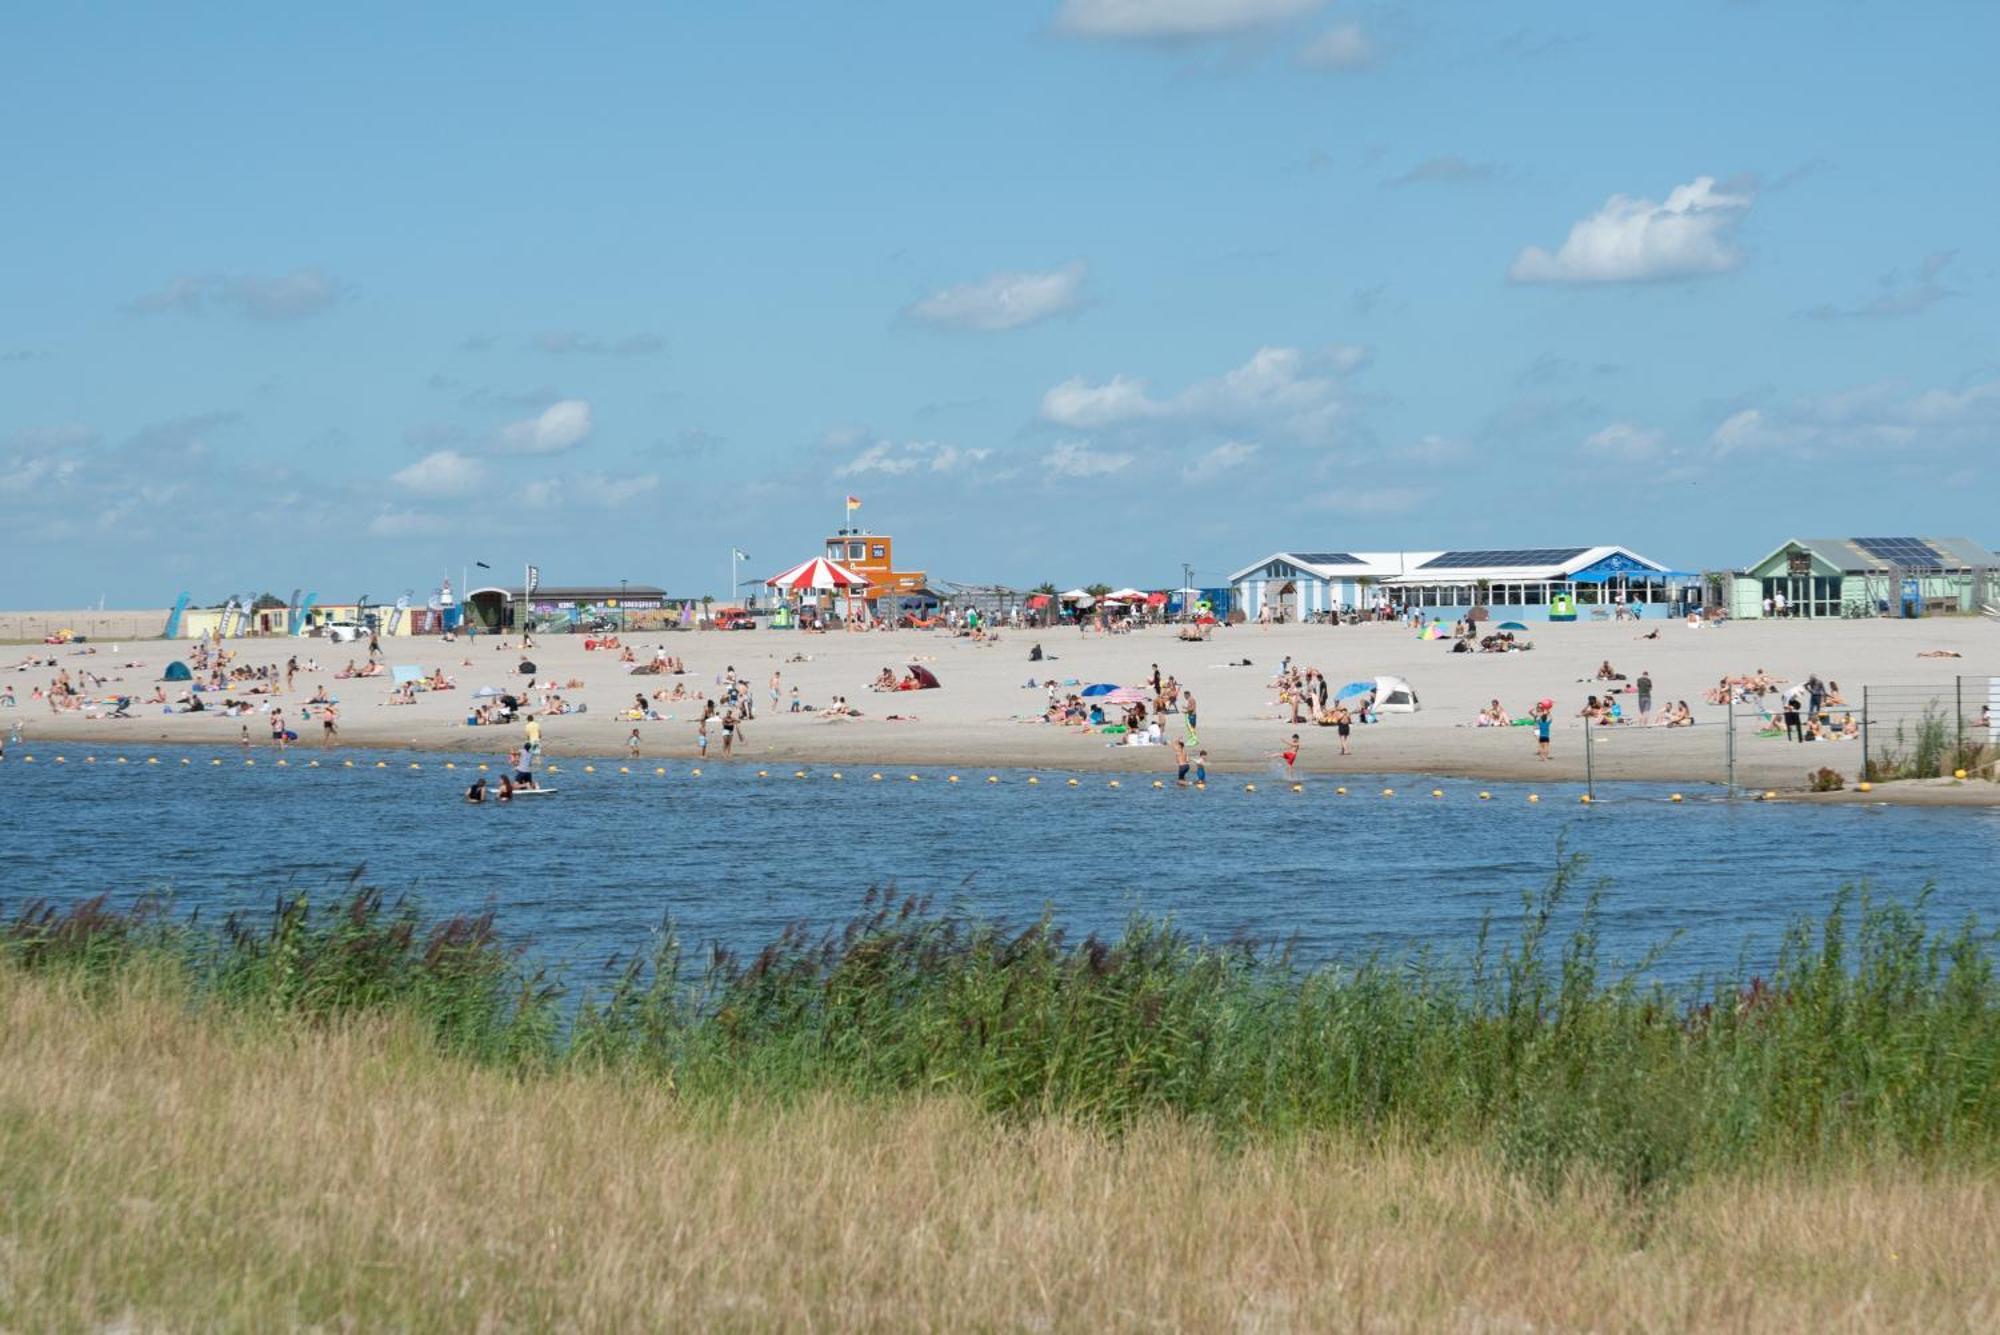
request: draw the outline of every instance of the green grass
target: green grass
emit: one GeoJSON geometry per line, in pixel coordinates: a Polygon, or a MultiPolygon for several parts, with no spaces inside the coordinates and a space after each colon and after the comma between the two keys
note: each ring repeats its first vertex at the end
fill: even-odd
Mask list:
{"type": "Polygon", "coordinates": [[[1050,917],[1016,928],[870,892],[862,917],[830,936],[793,928],[750,959],[717,954],[691,965],[671,929],[603,987],[575,996],[501,940],[491,914],[427,923],[414,906],[354,883],[323,907],[287,898],[264,921],[176,922],[158,902],[116,912],[99,898],[65,909],[34,903],[0,929],[0,958],[29,971],[70,971],[109,982],[142,965],[181,971],[194,1005],[309,1026],[374,1012],[413,1016],[450,1054],[523,1073],[565,1067],[660,1081],[688,1102],[793,1101],[820,1095],[955,1095],[1010,1121],[1049,1115],[1117,1130],[1167,1115],[1239,1142],[1325,1132],[1491,1148],[1523,1176],[1553,1185],[1575,1168],[1607,1173],[1637,1193],[1711,1170],[1872,1157],[1990,1165],[2000,1158],[2000,1005],[1991,935],[1970,924],[1939,932],[1912,906],[1842,892],[1819,921],[1794,924],[1767,977],[1729,978],[1678,993],[1611,970],[1600,950],[1596,893],[1581,886],[1581,860],[1569,858],[1499,941],[1485,931],[1470,961],[1377,957],[1349,966],[1297,967],[1286,952],[1196,941],[1169,923],[1135,917],[1116,940],[1070,937],[1050,917]]]}

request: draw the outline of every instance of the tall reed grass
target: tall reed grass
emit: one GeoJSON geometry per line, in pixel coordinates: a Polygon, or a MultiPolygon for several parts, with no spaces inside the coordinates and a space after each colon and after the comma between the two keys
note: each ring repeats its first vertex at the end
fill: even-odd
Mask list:
{"type": "Polygon", "coordinates": [[[119,913],[100,898],[70,908],[31,904],[0,930],[0,957],[19,968],[111,980],[144,962],[183,973],[194,1004],[312,1024],[377,1012],[411,1017],[451,1053],[504,1069],[573,1069],[655,1079],[688,1102],[795,1101],[830,1092],[866,1097],[951,1094],[1009,1121],[1054,1116],[1114,1131],[1166,1116],[1240,1142],[1328,1132],[1371,1139],[1492,1147],[1510,1168],[1547,1185],[1585,1168],[1641,1193],[1713,1169],[1871,1157],[1991,1164],[2000,1159],[2000,1007],[1992,935],[1969,923],[1945,932],[1927,926],[1922,908],[1842,892],[1819,921],[1794,924],[1768,975],[1721,979],[1678,992],[1641,980],[1657,960],[1615,972],[1601,952],[1597,895],[1569,858],[1502,937],[1486,931],[1467,960],[1389,956],[1303,969],[1287,951],[1196,941],[1170,923],[1135,917],[1115,940],[1071,937],[1049,917],[1013,928],[871,890],[861,916],[834,934],[792,928],[751,958],[715,952],[691,964],[672,929],[602,986],[574,996],[500,939],[491,913],[427,924],[413,905],[354,882],[323,908],[289,897],[262,921],[177,922],[156,902],[119,913]]]}

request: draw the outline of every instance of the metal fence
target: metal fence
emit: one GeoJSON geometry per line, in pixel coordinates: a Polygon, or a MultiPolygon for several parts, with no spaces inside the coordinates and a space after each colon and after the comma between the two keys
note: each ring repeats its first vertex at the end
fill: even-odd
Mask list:
{"type": "Polygon", "coordinates": [[[1861,710],[1866,778],[1877,779],[1942,777],[1962,770],[1971,775],[1993,778],[1996,755],[2000,755],[2000,676],[1959,675],[1944,684],[1868,686],[1862,692],[1861,710]]]}

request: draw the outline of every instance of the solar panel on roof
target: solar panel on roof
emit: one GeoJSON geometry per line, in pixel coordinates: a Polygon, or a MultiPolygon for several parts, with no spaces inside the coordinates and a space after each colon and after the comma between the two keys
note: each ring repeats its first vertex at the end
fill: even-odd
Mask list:
{"type": "Polygon", "coordinates": [[[1927,542],[1916,538],[1855,538],[1850,540],[1855,547],[1888,563],[1907,566],[1941,567],[1948,564],[1943,556],[1927,542]]]}
{"type": "Polygon", "coordinates": [[[1586,548],[1562,549],[1488,550],[1450,551],[1422,564],[1418,569],[1524,568],[1562,565],[1590,549],[1586,548]]]}
{"type": "Polygon", "coordinates": [[[1345,565],[1362,564],[1354,555],[1344,553],[1299,553],[1294,555],[1297,560],[1310,564],[1321,565],[1345,565]]]}

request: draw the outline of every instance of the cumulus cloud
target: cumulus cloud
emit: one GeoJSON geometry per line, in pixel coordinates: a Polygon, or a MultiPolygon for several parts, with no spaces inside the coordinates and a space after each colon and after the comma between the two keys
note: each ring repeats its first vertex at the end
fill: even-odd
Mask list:
{"type": "Polygon", "coordinates": [[[488,475],[486,467],[481,461],[453,450],[441,450],[429,454],[394,474],[391,480],[397,485],[418,495],[437,497],[455,497],[471,494],[483,485],[488,475]]]}
{"type": "Polygon", "coordinates": [[[606,339],[573,330],[549,330],[535,334],[529,342],[529,349],[556,356],[578,355],[585,356],[635,357],[651,356],[665,349],[665,340],[656,334],[636,333],[613,339],[606,339]]]}
{"type": "Polygon", "coordinates": [[[1306,443],[1328,442],[1343,410],[1343,379],[1367,363],[1368,350],[1358,345],[1338,345],[1312,353],[1289,347],[1262,347],[1244,364],[1211,379],[1195,382],[1174,396],[1155,398],[1144,380],[1118,375],[1095,385],[1075,376],[1049,389],[1043,398],[1039,415],[1050,424],[1072,430],[1134,429],[1148,424],[1194,426],[1240,435],[1281,435],[1306,443]]]}
{"type": "Polygon", "coordinates": [[[510,424],[501,429],[496,445],[502,452],[518,454],[552,454],[572,449],[588,437],[593,428],[592,408],[586,400],[564,399],[551,404],[537,415],[510,424]]]}
{"type": "Polygon", "coordinates": [[[1373,64],[1377,54],[1375,44],[1359,23],[1345,22],[1321,32],[1299,52],[1297,63],[1307,69],[1337,72],[1360,70],[1373,64]]]}
{"type": "Polygon", "coordinates": [[[1054,477],[1083,479],[1103,477],[1123,471],[1133,463],[1135,457],[1132,453],[1096,450],[1083,442],[1066,442],[1056,445],[1043,459],[1045,469],[1054,477]]]}
{"type": "Polygon", "coordinates": [[[990,456],[991,450],[926,441],[912,441],[899,444],[886,440],[875,440],[852,458],[835,469],[835,477],[847,477],[871,474],[894,477],[924,472],[935,473],[957,472],[981,463],[990,456]]]}
{"type": "Polygon", "coordinates": [[[981,332],[997,332],[1028,326],[1075,308],[1079,303],[1087,268],[1080,261],[1055,270],[995,273],[977,281],[944,288],[912,304],[906,312],[911,318],[940,328],[981,332]]]}
{"type": "Polygon", "coordinates": [[[321,268],[309,266],[274,275],[240,274],[177,275],[160,288],[134,299],[129,308],[140,314],[175,313],[193,315],[218,307],[259,322],[283,322],[301,319],[327,311],[345,295],[345,286],[321,268]]]}
{"type": "Polygon", "coordinates": [[[1205,452],[1184,466],[1182,470],[1183,480],[1192,483],[1211,481],[1242,467],[1255,457],[1260,447],[1254,443],[1238,441],[1228,441],[1205,452]]]}
{"type": "Polygon", "coordinates": [[[1329,0],[1062,0],[1054,22],[1058,31],[1075,36],[1110,39],[1180,41],[1234,36],[1278,25],[1323,8],[1329,0]]]}
{"type": "Polygon", "coordinates": [[[1936,303],[1959,294],[1943,284],[1942,276],[1956,256],[1956,251],[1943,251],[1926,256],[1912,276],[1895,269],[1881,276],[1877,296],[1847,309],[1824,304],[1806,313],[1814,319],[1856,318],[1877,319],[1904,317],[1920,313],[1936,303]]]}
{"type": "Polygon", "coordinates": [[[1699,276],[1725,272],[1739,265],[1743,256],[1735,243],[1735,229],[1753,202],[1750,195],[1721,190],[1713,177],[1702,176],[1671,191],[1664,202],[1614,194],[1600,210],[1574,224],[1562,245],[1553,253],[1532,245],[1522,250],[1510,266],[1509,278],[1521,283],[1630,283],[1699,276]]]}
{"type": "Polygon", "coordinates": [[[1663,454],[1667,434],[1659,429],[1643,427],[1629,422],[1619,421],[1610,424],[1588,436],[1584,442],[1584,451],[1600,458],[1615,462],[1635,463],[1656,460],[1663,454]]]}

